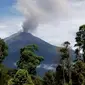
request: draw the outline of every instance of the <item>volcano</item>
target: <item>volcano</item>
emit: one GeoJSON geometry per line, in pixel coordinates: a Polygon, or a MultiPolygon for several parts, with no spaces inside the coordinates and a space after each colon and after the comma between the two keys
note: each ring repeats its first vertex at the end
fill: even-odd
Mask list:
{"type": "Polygon", "coordinates": [[[53,69],[54,65],[59,63],[60,58],[59,55],[60,57],[58,50],[59,52],[59,47],[54,46],[48,43],[43,40],[39,39],[41,38],[36,37],[29,33],[23,32],[20,32],[16,33],[12,35],[11,36],[4,39],[7,44],[9,48],[8,54],[9,52],[9,54],[5,60],[4,63],[7,67],[12,68],[16,68],[16,62],[19,60],[20,56],[20,49],[24,47],[25,46],[32,44],[34,44],[38,45],[39,49],[39,52],[38,50],[37,55],[45,57],[44,58],[44,60],[38,68],[38,72],[41,74],[47,70],[53,69]]]}

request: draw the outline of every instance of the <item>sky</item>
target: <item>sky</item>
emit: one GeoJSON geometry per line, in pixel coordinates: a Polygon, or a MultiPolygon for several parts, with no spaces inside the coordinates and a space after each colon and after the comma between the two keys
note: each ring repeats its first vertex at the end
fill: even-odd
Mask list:
{"type": "MultiPolygon", "coordinates": [[[[58,10],[59,14],[63,15],[62,16],[61,18],[61,16],[57,18],[56,16],[54,17],[53,15],[53,20],[50,20],[50,22],[40,23],[37,28],[37,29],[32,32],[31,33],[36,36],[54,45],[58,46],[58,45],[60,46],[63,42],[68,40],[69,41],[72,43],[72,47],[74,45],[75,41],[75,35],[79,28],[79,26],[85,24],[85,0],[66,0],[68,6],[68,10],[67,8],[62,2],[61,4],[65,10],[65,12],[61,12],[61,10],[58,10]]],[[[18,5],[16,4],[22,0],[0,0],[0,36],[1,38],[5,38],[21,30],[22,30],[22,26],[24,21],[25,21],[27,15],[25,14],[27,13],[22,13],[23,11],[22,12],[18,10],[16,5],[18,5]]],[[[24,3],[21,8],[23,9],[25,3],[24,3]]],[[[29,2],[31,0],[28,0],[29,2]]],[[[25,0],[22,1],[27,1],[25,0]]]]}
{"type": "Polygon", "coordinates": [[[13,34],[14,33],[15,33],[21,29],[21,25],[23,21],[22,22],[23,18],[23,17],[21,13],[17,10],[15,6],[16,4],[16,0],[0,0],[0,36],[1,38],[5,38],[13,34]]]}

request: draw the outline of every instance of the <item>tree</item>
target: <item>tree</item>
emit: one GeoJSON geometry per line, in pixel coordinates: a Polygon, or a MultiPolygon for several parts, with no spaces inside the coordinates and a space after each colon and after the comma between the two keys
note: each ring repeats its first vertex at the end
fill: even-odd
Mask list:
{"type": "Polygon", "coordinates": [[[8,48],[6,44],[3,39],[0,39],[0,63],[2,63],[5,58],[8,54],[8,48]]]}
{"type": "Polygon", "coordinates": [[[66,71],[64,67],[66,65],[58,65],[56,69],[55,75],[55,79],[56,85],[65,85],[67,81],[66,80],[66,71]]]}
{"type": "Polygon", "coordinates": [[[43,85],[43,79],[41,77],[37,76],[31,76],[32,79],[34,84],[37,85],[43,85]]]}
{"type": "MultiPolygon", "coordinates": [[[[61,61],[60,59],[61,63],[60,61],[62,68],[62,70],[63,71],[61,71],[63,76],[63,80],[62,84],[65,84],[66,83],[65,76],[65,70],[66,64],[65,66],[66,62],[66,58],[68,57],[67,53],[67,49],[66,48],[62,48],[60,49],[61,55],[61,61]]],[[[59,69],[60,71],[61,69],[61,68],[59,69]]]]}
{"type": "Polygon", "coordinates": [[[0,85],[7,85],[8,81],[10,78],[11,77],[7,74],[8,72],[8,70],[4,65],[0,64],[0,85]]]}
{"type": "Polygon", "coordinates": [[[8,81],[8,85],[34,85],[32,81],[31,76],[27,73],[29,72],[23,69],[19,69],[16,73],[14,77],[15,78],[13,78],[8,81]]]}
{"type": "Polygon", "coordinates": [[[7,68],[3,65],[2,64],[3,61],[8,54],[8,48],[6,44],[3,39],[0,38],[0,85],[7,85],[7,80],[9,79],[9,75],[7,73],[7,68]]]}
{"type": "Polygon", "coordinates": [[[72,85],[85,85],[85,63],[79,60],[80,61],[78,61],[73,65],[72,74],[72,85]]]}
{"type": "MultiPolygon", "coordinates": [[[[83,25],[79,27],[79,30],[76,34],[76,39],[75,37],[76,41],[76,45],[75,46],[79,47],[77,48],[79,51],[79,53],[82,49],[83,53],[83,60],[85,63],[85,25],[83,25]]],[[[82,56],[79,55],[78,57],[80,58],[82,56]]]]}
{"type": "Polygon", "coordinates": [[[41,63],[42,60],[43,62],[43,57],[39,56],[38,56],[34,53],[39,50],[38,49],[37,45],[29,45],[21,49],[20,54],[21,52],[21,56],[20,59],[17,63],[18,68],[22,69],[26,69],[29,73],[30,74],[36,75],[34,74],[36,74],[36,70],[37,66],[41,63]]]}
{"type": "Polygon", "coordinates": [[[7,73],[10,77],[14,77],[14,76],[18,70],[17,68],[15,69],[11,68],[10,70],[9,68],[7,73]]]}
{"type": "Polygon", "coordinates": [[[69,47],[70,43],[67,41],[63,43],[63,45],[64,47],[60,49],[61,55],[61,61],[62,65],[61,63],[63,70],[63,83],[64,85],[66,81],[65,80],[65,71],[64,73],[65,69],[69,71],[68,72],[69,83],[71,83],[71,60],[69,51],[69,47]]]}
{"type": "Polygon", "coordinates": [[[70,42],[66,41],[65,43],[64,41],[64,45],[67,51],[67,56],[68,54],[67,59],[68,72],[69,82],[70,85],[72,81],[71,80],[71,60],[70,55],[69,51],[70,53],[69,48],[70,42]]]}
{"type": "Polygon", "coordinates": [[[44,77],[43,80],[43,85],[56,85],[55,74],[55,72],[51,71],[47,71],[49,72],[46,72],[44,77]]]}
{"type": "Polygon", "coordinates": [[[69,41],[65,41],[63,45],[66,47],[67,50],[70,44],[70,42],[69,41]]]}
{"type": "Polygon", "coordinates": [[[81,60],[81,56],[79,48],[77,48],[76,50],[75,48],[76,60],[74,61],[78,61],[81,60]]]}

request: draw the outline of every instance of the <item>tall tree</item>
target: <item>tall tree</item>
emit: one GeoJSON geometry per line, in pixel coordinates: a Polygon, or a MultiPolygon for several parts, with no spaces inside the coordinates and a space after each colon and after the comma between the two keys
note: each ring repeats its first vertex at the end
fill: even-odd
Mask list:
{"type": "Polygon", "coordinates": [[[8,48],[6,44],[3,39],[0,38],[0,85],[8,85],[6,83],[9,77],[7,73],[7,68],[3,65],[2,64],[2,63],[7,55],[8,55],[8,48]]]}
{"type": "Polygon", "coordinates": [[[65,43],[64,41],[64,45],[67,51],[67,61],[68,71],[69,83],[69,85],[72,81],[71,80],[71,58],[69,48],[70,42],[66,41],[65,43]]]}
{"type": "Polygon", "coordinates": [[[63,80],[62,84],[65,84],[66,83],[65,76],[65,66],[66,68],[65,64],[67,56],[67,52],[66,48],[62,48],[60,49],[61,55],[61,61],[60,59],[61,63],[62,69],[63,74],[62,72],[63,76],[63,80]]]}
{"type": "Polygon", "coordinates": [[[6,44],[3,39],[0,39],[0,63],[2,63],[5,58],[8,54],[8,48],[6,44]]]}
{"type": "MultiPolygon", "coordinates": [[[[79,30],[76,34],[76,39],[75,37],[76,41],[76,45],[74,46],[77,46],[80,53],[81,49],[83,52],[83,60],[85,63],[85,25],[83,25],[79,27],[79,30]]],[[[78,57],[80,58],[82,56],[79,55],[78,57]]]]}
{"type": "Polygon", "coordinates": [[[71,60],[70,55],[69,51],[70,53],[69,48],[70,43],[67,41],[63,43],[64,48],[61,48],[60,50],[61,54],[61,58],[63,69],[63,82],[65,85],[65,72],[64,71],[66,67],[68,71],[69,84],[70,82],[71,84],[71,60]]]}
{"type": "Polygon", "coordinates": [[[36,69],[39,64],[40,66],[41,61],[43,61],[43,57],[39,56],[38,57],[35,53],[38,49],[37,45],[36,45],[32,44],[34,45],[29,45],[21,49],[20,54],[21,52],[21,56],[20,59],[17,63],[18,68],[22,69],[26,69],[29,73],[30,74],[31,74],[35,75],[36,73],[36,69]]]}

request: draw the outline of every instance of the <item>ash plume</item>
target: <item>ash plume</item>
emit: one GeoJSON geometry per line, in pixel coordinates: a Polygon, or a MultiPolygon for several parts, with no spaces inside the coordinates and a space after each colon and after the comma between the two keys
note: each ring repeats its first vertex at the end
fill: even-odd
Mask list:
{"type": "Polygon", "coordinates": [[[30,31],[31,32],[36,29],[34,28],[37,28],[38,24],[37,19],[36,21],[35,17],[32,16],[28,18],[23,24],[23,31],[26,32],[30,31]]]}
{"type": "Polygon", "coordinates": [[[36,29],[40,23],[41,24],[48,23],[49,21],[53,21],[55,19],[59,19],[64,17],[67,16],[68,12],[68,1],[66,0],[17,0],[17,7],[22,13],[25,17],[26,19],[24,23],[23,24],[23,31],[26,32],[31,31],[31,32],[35,30],[36,30],[36,29]]]}

